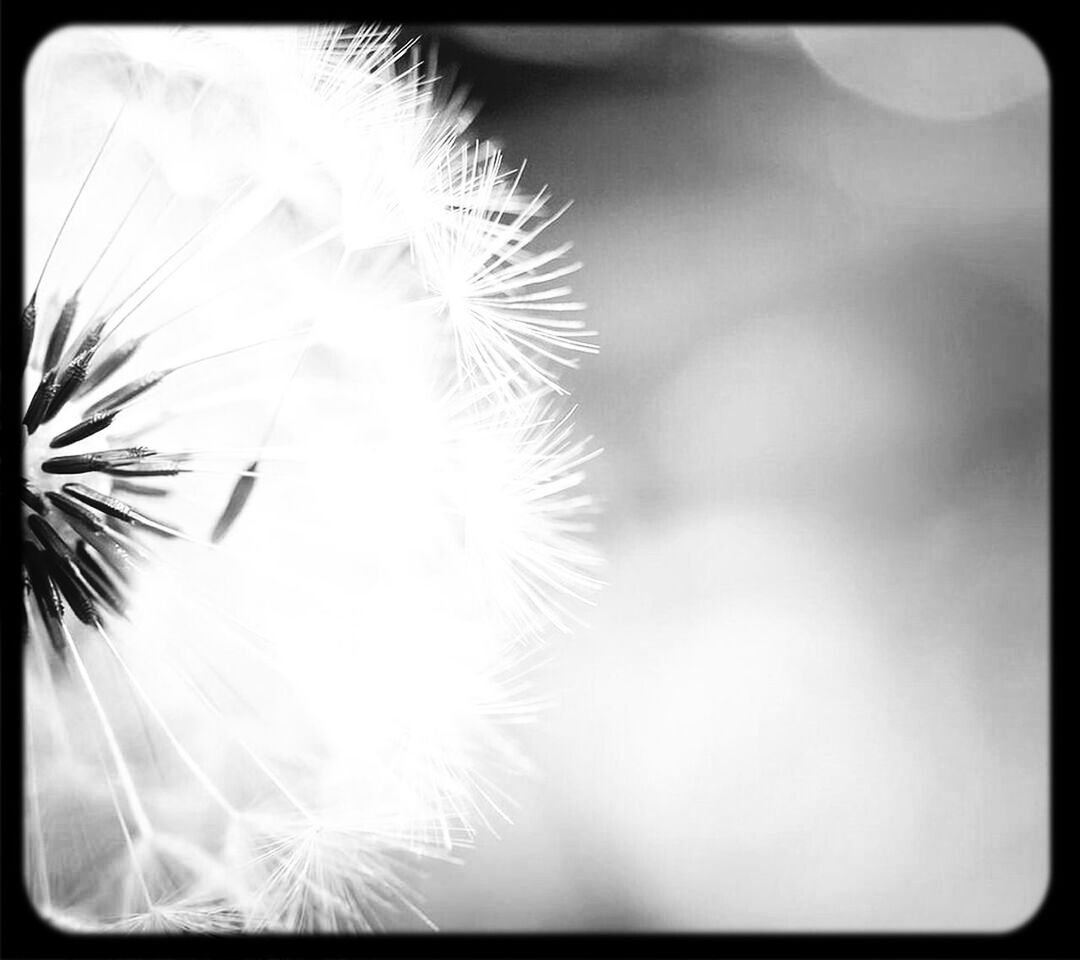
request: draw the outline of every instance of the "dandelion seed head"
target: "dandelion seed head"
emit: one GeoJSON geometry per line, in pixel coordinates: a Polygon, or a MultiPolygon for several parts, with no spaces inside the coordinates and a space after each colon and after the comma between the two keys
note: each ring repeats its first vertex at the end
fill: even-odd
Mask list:
{"type": "Polygon", "coordinates": [[[566,249],[525,250],[555,216],[490,145],[465,140],[472,110],[395,31],[378,28],[116,28],[67,28],[46,38],[27,77],[27,307],[35,319],[25,367],[24,575],[27,622],[26,882],[40,913],[60,926],[124,931],[361,930],[428,924],[410,889],[425,859],[456,859],[481,830],[497,832],[512,816],[501,782],[529,767],[502,727],[534,718],[542,700],[530,689],[530,654],[547,630],[568,628],[575,605],[596,585],[587,519],[593,503],[580,489],[589,443],[574,439],[555,370],[592,348],[568,301],[566,249]]]}

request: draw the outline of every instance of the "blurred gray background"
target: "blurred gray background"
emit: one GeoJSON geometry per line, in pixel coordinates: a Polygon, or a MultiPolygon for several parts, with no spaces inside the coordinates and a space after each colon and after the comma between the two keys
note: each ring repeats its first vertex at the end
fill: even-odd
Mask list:
{"type": "Polygon", "coordinates": [[[423,890],[429,915],[446,930],[1006,930],[1036,911],[1048,880],[1048,71],[1032,41],[1009,28],[814,28],[422,26],[483,105],[476,130],[499,139],[511,161],[528,157],[527,183],[576,202],[547,240],[572,239],[585,267],[574,282],[603,348],[567,380],[579,405],[579,427],[607,449],[591,470],[591,489],[605,502],[597,538],[608,559],[607,586],[576,636],[551,639],[552,662],[537,678],[558,703],[521,737],[539,772],[512,784],[515,823],[467,855],[467,867],[436,866],[423,890]]]}

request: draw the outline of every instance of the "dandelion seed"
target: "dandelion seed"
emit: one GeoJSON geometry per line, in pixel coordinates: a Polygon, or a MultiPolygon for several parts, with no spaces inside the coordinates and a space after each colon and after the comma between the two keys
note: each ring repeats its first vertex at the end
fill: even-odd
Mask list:
{"type": "Polygon", "coordinates": [[[534,254],[526,248],[554,218],[489,145],[464,141],[472,111],[394,31],[375,28],[124,28],[64,28],[41,43],[28,72],[24,483],[27,888],[43,916],[64,928],[137,931],[364,930],[430,925],[411,889],[425,860],[450,859],[508,816],[512,803],[497,780],[528,767],[501,727],[533,718],[542,701],[529,687],[530,651],[548,628],[566,629],[596,581],[587,536],[591,499],[578,491],[590,453],[558,408],[556,367],[594,349],[559,284],[577,265],[555,266],[567,248],[534,254]]]}

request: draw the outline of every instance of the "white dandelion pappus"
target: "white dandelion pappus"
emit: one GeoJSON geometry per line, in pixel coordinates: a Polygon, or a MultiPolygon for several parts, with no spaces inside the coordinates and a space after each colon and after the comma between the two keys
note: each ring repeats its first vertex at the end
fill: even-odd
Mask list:
{"type": "Polygon", "coordinates": [[[463,547],[470,561],[465,567],[479,591],[486,585],[486,598],[502,621],[521,631],[523,637],[538,636],[550,625],[569,633],[571,622],[581,623],[566,601],[590,602],[587,596],[602,584],[591,573],[601,562],[582,538],[592,531],[593,498],[576,490],[584,480],[584,465],[603,451],[590,448],[592,438],[572,439],[574,409],[561,413],[549,393],[541,391],[482,409],[456,410],[448,424],[451,465],[447,487],[453,512],[461,518],[463,547]]]}
{"type": "Polygon", "coordinates": [[[587,350],[579,324],[545,319],[566,291],[549,285],[573,268],[548,266],[566,251],[532,255],[524,247],[551,220],[490,145],[462,142],[470,115],[462,93],[444,93],[413,48],[382,28],[122,28],[64,28],[41,43],[28,69],[23,562],[26,606],[25,876],[32,901],[49,921],[65,928],[131,931],[368,930],[429,924],[411,889],[426,858],[456,860],[481,829],[496,831],[512,805],[499,783],[529,766],[502,728],[531,719],[542,705],[529,680],[536,638],[574,618],[566,602],[594,588],[581,467],[590,456],[552,397],[563,390],[546,363],[567,364],[561,350],[587,350]]]}
{"type": "Polygon", "coordinates": [[[552,266],[570,250],[569,243],[538,254],[525,249],[568,208],[545,215],[546,189],[521,203],[519,189],[523,165],[508,184],[500,150],[479,143],[470,148],[465,144],[444,155],[439,175],[451,194],[462,197],[449,216],[431,222],[414,241],[420,268],[454,333],[459,360],[465,374],[478,383],[501,382],[511,394],[541,386],[565,395],[552,365],[573,369],[578,363],[574,353],[595,353],[594,335],[579,318],[563,316],[584,309],[580,303],[563,299],[571,292],[567,286],[550,286],[580,268],[579,262],[552,266]]]}

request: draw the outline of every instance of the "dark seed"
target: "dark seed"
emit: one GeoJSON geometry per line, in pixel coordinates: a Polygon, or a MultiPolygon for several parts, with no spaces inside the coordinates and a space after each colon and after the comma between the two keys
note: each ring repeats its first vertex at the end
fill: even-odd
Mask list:
{"type": "Polygon", "coordinates": [[[253,475],[257,470],[259,461],[257,460],[249,464],[244,475],[240,477],[234,486],[229,499],[211,534],[210,541],[215,544],[221,541],[227,534],[242,511],[253,490],[257,477],[253,475]]]}
{"type": "Polygon", "coordinates": [[[59,378],[57,388],[43,419],[46,422],[51,421],[60,411],[74,394],[75,390],[85,379],[92,356],[91,351],[84,351],[79,353],[65,369],[59,378]]]}
{"type": "Polygon", "coordinates": [[[103,471],[119,466],[137,464],[145,458],[156,455],[152,448],[137,446],[138,447],[119,448],[76,455],[71,455],[49,458],[41,462],[41,469],[48,473],[57,474],[73,474],[103,471]]]}
{"type": "Polygon", "coordinates": [[[20,497],[23,503],[31,509],[39,513],[44,514],[47,509],[46,504],[39,489],[24,478],[22,481],[22,486],[20,490],[20,497]]]}
{"type": "Polygon", "coordinates": [[[120,388],[88,407],[84,415],[88,417],[100,412],[117,408],[129,402],[149,390],[157,384],[170,372],[166,371],[152,371],[120,388]]]}
{"type": "Polygon", "coordinates": [[[66,520],[70,526],[85,542],[89,543],[122,581],[129,582],[131,575],[137,568],[139,562],[145,562],[147,558],[135,548],[119,542],[102,520],[92,524],[75,517],[70,517],[66,520]]]}
{"type": "Polygon", "coordinates": [[[24,543],[23,562],[36,600],[52,644],[58,653],[63,655],[66,645],[63,631],[61,626],[64,610],[60,592],[51,577],[43,554],[39,547],[27,539],[24,543]]]}
{"type": "Polygon", "coordinates": [[[80,483],[72,482],[63,485],[64,492],[102,513],[128,523],[136,523],[139,515],[128,505],[119,499],[99,492],[80,483]]]}
{"type": "Polygon", "coordinates": [[[49,446],[54,449],[63,447],[82,440],[97,433],[111,425],[116,415],[115,412],[103,412],[84,420],[75,426],[57,435],[50,441],[49,446]]]}
{"type": "Polygon", "coordinates": [[[53,474],[75,474],[98,471],[104,469],[98,453],[87,453],[89,454],[73,455],[49,458],[41,462],[42,471],[53,474]]]}
{"type": "Polygon", "coordinates": [[[57,372],[55,368],[47,371],[44,375],[27,408],[23,421],[29,434],[33,434],[40,425],[54,398],[57,387],[57,372]]]}
{"type": "Polygon", "coordinates": [[[60,359],[78,308],[78,290],[65,302],[58,319],[52,330],[47,346],[44,363],[44,369],[50,369],[56,366],[60,359]]]}
{"type": "Polygon", "coordinates": [[[179,474],[182,470],[182,466],[175,460],[164,460],[147,463],[131,463],[119,466],[110,466],[103,468],[105,472],[112,476],[126,477],[131,476],[143,477],[174,476],[179,474]]]}
{"type": "Polygon", "coordinates": [[[147,527],[153,532],[172,537],[180,535],[180,531],[169,525],[142,513],[118,498],[105,494],[79,483],[71,482],[63,486],[64,492],[106,515],[126,523],[147,527]]]}
{"type": "Polygon", "coordinates": [[[93,356],[100,345],[102,335],[106,321],[106,317],[102,316],[97,318],[91,323],[75,351],[76,354],[88,353],[93,356]]]}
{"type": "Polygon", "coordinates": [[[144,334],[129,340],[114,350],[93,366],[77,394],[82,395],[104,382],[130,360],[147,335],[144,334]]]}
{"type": "Polygon", "coordinates": [[[38,515],[31,515],[26,521],[44,549],[44,556],[51,576],[56,582],[77,617],[84,623],[91,624],[98,622],[96,607],[90,591],[79,571],[70,548],[50,524],[38,515]]]}
{"type": "Polygon", "coordinates": [[[44,564],[44,559],[40,546],[27,538],[23,544],[23,558],[24,568],[33,590],[56,617],[61,618],[64,612],[64,605],[58,589],[55,584],[51,583],[48,572],[44,564]]]}
{"type": "Polygon", "coordinates": [[[36,290],[22,313],[22,367],[25,371],[32,346],[36,328],[36,290]]]}
{"type": "Polygon", "coordinates": [[[92,556],[84,542],[80,540],[77,544],[75,550],[75,560],[86,581],[98,596],[118,614],[123,615],[125,611],[123,600],[120,592],[110,579],[107,574],[92,556]]]}
{"type": "Polygon", "coordinates": [[[50,502],[68,517],[74,517],[97,528],[104,528],[103,522],[100,517],[90,511],[84,506],[66,493],[54,491],[48,491],[45,495],[50,502]]]}

